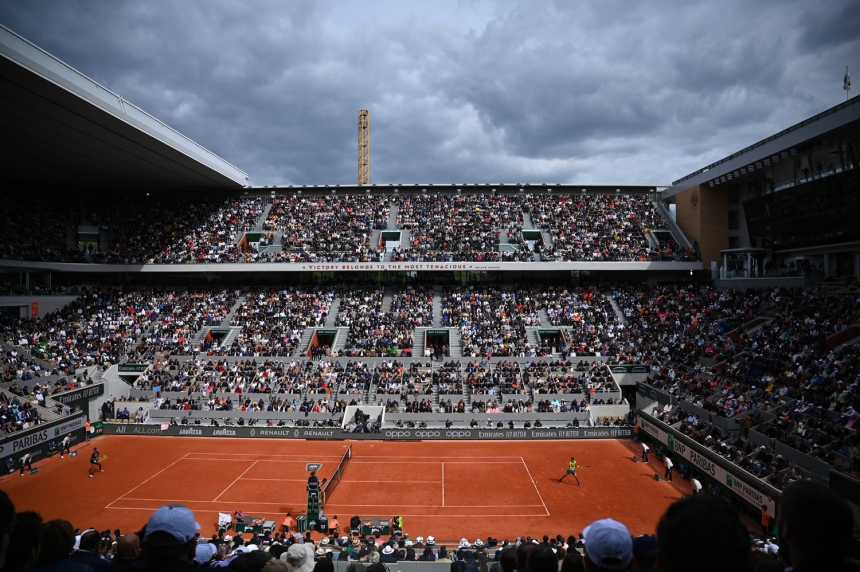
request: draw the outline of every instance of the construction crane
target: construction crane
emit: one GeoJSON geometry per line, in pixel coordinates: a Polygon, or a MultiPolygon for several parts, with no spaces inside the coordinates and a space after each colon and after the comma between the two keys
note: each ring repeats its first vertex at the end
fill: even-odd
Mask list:
{"type": "Polygon", "coordinates": [[[370,115],[368,109],[360,109],[358,119],[358,185],[369,185],[371,178],[370,145],[370,115]]]}

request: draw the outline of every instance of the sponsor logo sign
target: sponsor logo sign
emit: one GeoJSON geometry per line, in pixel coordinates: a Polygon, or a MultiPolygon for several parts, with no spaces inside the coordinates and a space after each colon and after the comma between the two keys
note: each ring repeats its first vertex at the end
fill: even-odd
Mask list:
{"type": "Polygon", "coordinates": [[[171,426],[162,431],[160,425],[114,424],[105,424],[105,433],[125,435],[205,436],[218,437],[244,437],[321,440],[523,440],[569,439],[607,439],[630,438],[632,433],[630,428],[625,427],[510,429],[416,429],[408,428],[386,429],[379,433],[350,433],[338,428],[236,427],[182,426],[171,426]]]}
{"type": "Polygon", "coordinates": [[[38,447],[54,439],[61,438],[70,433],[83,427],[84,423],[84,415],[78,415],[72,418],[68,418],[50,423],[43,424],[29,430],[11,435],[0,443],[0,459],[23,454],[28,451],[38,447]]]}
{"type": "Polygon", "coordinates": [[[82,404],[92,399],[100,396],[104,394],[104,384],[100,383],[70,391],[50,396],[51,399],[70,407],[79,407],[83,408],[82,404]]]}

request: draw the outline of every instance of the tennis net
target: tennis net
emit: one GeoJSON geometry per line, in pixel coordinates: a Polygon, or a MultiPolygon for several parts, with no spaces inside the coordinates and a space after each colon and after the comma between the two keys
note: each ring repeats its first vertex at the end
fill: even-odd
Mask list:
{"type": "Polygon", "coordinates": [[[343,477],[346,468],[352,456],[352,448],[350,444],[345,453],[341,459],[338,466],[328,481],[327,481],[322,490],[323,493],[322,498],[324,506],[330,496],[343,477]]]}

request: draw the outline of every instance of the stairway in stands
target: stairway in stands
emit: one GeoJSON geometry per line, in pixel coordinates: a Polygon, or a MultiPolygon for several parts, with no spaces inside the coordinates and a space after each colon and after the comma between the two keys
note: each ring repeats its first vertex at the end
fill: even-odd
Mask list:
{"type": "Polygon", "coordinates": [[[241,334],[242,327],[238,326],[231,326],[229,331],[221,343],[219,348],[225,349],[229,349],[235,339],[241,334]]]}
{"type": "Polygon", "coordinates": [[[337,332],[332,347],[332,352],[338,352],[338,356],[345,347],[348,339],[349,331],[349,327],[337,327],[337,332]]]}
{"type": "Polygon", "coordinates": [[[386,229],[391,230],[397,229],[397,222],[399,211],[399,205],[395,204],[391,206],[389,216],[387,220],[386,229]]]}
{"type": "Polygon", "coordinates": [[[423,357],[426,345],[426,335],[428,328],[424,327],[419,327],[414,329],[413,334],[413,349],[412,353],[413,357],[423,357]]]}
{"type": "Polygon", "coordinates": [[[381,309],[383,313],[387,313],[391,311],[392,304],[393,300],[393,290],[390,288],[385,288],[383,294],[382,306],[381,309]]]}
{"type": "Polygon", "coordinates": [[[329,311],[326,317],[325,327],[330,328],[335,327],[338,313],[339,311],[340,301],[339,297],[335,297],[335,298],[330,306],[329,311]]]}
{"type": "Polygon", "coordinates": [[[459,329],[451,327],[453,328],[447,328],[449,332],[449,355],[453,358],[459,358],[463,357],[462,350],[462,342],[459,329]]]}
{"type": "Polygon", "coordinates": [[[262,232],[264,224],[267,219],[272,207],[272,202],[267,202],[264,206],[263,210],[255,225],[254,230],[258,232],[262,232]]]}
{"type": "Polygon", "coordinates": [[[541,345],[540,341],[539,328],[533,327],[526,327],[526,333],[527,343],[538,349],[541,345]]]}
{"type": "Polygon", "coordinates": [[[315,332],[315,328],[309,327],[304,329],[304,331],[296,348],[293,353],[293,357],[306,357],[312,339],[315,332]]]}
{"type": "Polygon", "coordinates": [[[220,325],[224,327],[232,325],[235,315],[239,308],[245,303],[247,298],[247,294],[241,294],[233,305],[228,313],[225,317],[221,322],[220,325]]]}
{"type": "Polygon", "coordinates": [[[441,327],[442,315],[442,289],[437,287],[438,288],[434,288],[432,302],[432,326],[437,327],[441,327]]]}
{"type": "Polygon", "coordinates": [[[616,316],[616,320],[621,324],[624,325],[626,322],[623,312],[618,304],[614,298],[611,294],[607,294],[606,297],[616,316]]]}
{"type": "Polygon", "coordinates": [[[548,327],[552,326],[548,315],[545,309],[541,308],[538,310],[538,314],[539,322],[541,327],[548,327]]]}
{"type": "Polygon", "coordinates": [[[523,215],[523,219],[522,228],[525,229],[530,229],[534,228],[532,219],[530,213],[524,211],[523,215]]]}

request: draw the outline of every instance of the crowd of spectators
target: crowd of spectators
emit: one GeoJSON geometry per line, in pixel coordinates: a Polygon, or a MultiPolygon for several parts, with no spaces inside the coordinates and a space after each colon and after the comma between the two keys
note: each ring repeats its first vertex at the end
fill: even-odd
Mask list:
{"type": "Polygon", "coordinates": [[[247,245],[241,244],[244,234],[255,229],[264,207],[262,197],[242,197],[229,200],[207,218],[203,217],[199,218],[191,217],[197,223],[159,253],[148,261],[152,263],[171,264],[188,263],[201,263],[254,262],[254,254],[247,245]]]}
{"type": "Polygon", "coordinates": [[[42,419],[37,405],[27,400],[0,390],[0,429],[5,434],[12,433],[29,429],[42,422],[42,419]]]}
{"type": "Polygon", "coordinates": [[[645,230],[663,227],[655,208],[646,195],[621,194],[615,193],[558,195],[549,193],[535,193],[528,201],[534,226],[550,230],[553,243],[542,252],[542,257],[547,260],[616,261],[641,261],[653,259],[658,253],[652,252],[645,234],[645,230]]]}
{"type": "Polygon", "coordinates": [[[555,326],[565,326],[571,328],[565,335],[568,341],[567,352],[572,353],[599,353],[603,355],[613,355],[618,352],[615,343],[617,335],[617,319],[606,293],[597,288],[573,287],[548,287],[539,290],[539,303],[546,313],[550,323],[555,326]]]}
{"type": "Polygon", "coordinates": [[[382,260],[379,245],[370,243],[372,230],[386,228],[390,211],[390,197],[380,194],[339,194],[303,196],[299,194],[276,196],[264,225],[265,230],[280,233],[282,250],[269,260],[281,262],[323,262],[338,261],[361,262],[378,262],[382,260]]]}
{"type": "Polygon", "coordinates": [[[399,228],[409,231],[409,247],[395,251],[391,260],[406,261],[501,261],[499,232],[517,232],[522,229],[524,208],[521,196],[512,194],[478,193],[456,194],[422,193],[404,196],[400,202],[397,220],[399,228]]]}
{"type": "MultiPolygon", "coordinates": [[[[576,371],[575,354],[596,352],[620,362],[649,365],[651,385],[721,416],[734,419],[787,445],[851,472],[858,472],[860,452],[856,428],[858,413],[858,346],[833,344],[859,318],[857,291],[821,287],[812,289],[722,290],[690,283],[683,284],[571,287],[466,287],[444,291],[440,301],[440,326],[459,328],[464,362],[430,369],[376,365],[316,366],[294,356],[307,327],[325,325],[336,296],[341,300],[336,324],[349,327],[345,356],[411,356],[413,330],[433,324],[433,296],[427,288],[360,289],[296,288],[252,290],[231,316],[230,312],[244,292],[233,289],[84,288],[75,302],[38,320],[1,320],[0,329],[5,346],[2,363],[4,380],[26,382],[45,375],[72,377],[75,370],[92,365],[105,366],[138,359],[158,364],[139,379],[140,386],[176,390],[281,393],[341,391],[347,385],[356,393],[367,392],[375,380],[377,393],[416,397],[432,395],[490,395],[501,408],[507,394],[583,393],[590,404],[617,403],[614,385],[606,368],[576,371]],[[543,354],[529,328],[542,324],[561,327],[566,346],[551,359],[534,360],[543,354]],[[235,325],[242,328],[227,351],[197,336],[208,326],[235,325]],[[526,358],[532,363],[490,363],[487,357],[526,358]],[[173,359],[203,349],[211,354],[204,360],[173,359]],[[224,353],[242,358],[261,357],[265,362],[224,360],[224,353]]],[[[54,388],[36,389],[37,397],[54,388]]]]}
{"type": "Polygon", "coordinates": [[[247,294],[245,301],[234,314],[231,323],[242,328],[240,333],[229,347],[227,354],[238,356],[292,356],[306,328],[324,325],[335,296],[333,289],[323,288],[306,289],[293,287],[293,288],[252,291],[247,294]]]}
{"type": "Polygon", "coordinates": [[[18,346],[36,358],[52,362],[58,371],[65,373],[73,373],[74,369],[94,365],[109,366],[134,353],[137,342],[151,325],[159,320],[159,309],[164,295],[164,291],[148,290],[130,290],[102,288],[86,290],[73,302],[61,309],[36,320],[18,320],[0,323],[0,336],[6,343],[18,346]]]}
{"type": "Polygon", "coordinates": [[[349,333],[343,355],[358,357],[412,356],[414,328],[432,325],[432,293],[426,289],[409,287],[391,294],[390,308],[384,309],[385,293],[383,289],[358,289],[344,290],[339,293],[340,304],[337,319],[337,326],[349,327],[349,333]]]}
{"type": "Polygon", "coordinates": [[[202,350],[206,350],[211,342],[205,338],[195,344],[195,336],[204,326],[218,326],[225,320],[239,296],[239,292],[232,289],[220,289],[218,290],[193,290],[176,292],[170,291],[153,296],[153,304],[156,317],[140,337],[141,357],[148,358],[159,352],[174,354],[189,354],[202,350]]]}
{"type": "Polygon", "coordinates": [[[720,416],[742,420],[746,427],[756,426],[765,433],[801,451],[853,472],[860,470],[860,444],[856,429],[858,413],[858,346],[832,347],[828,341],[856,320],[858,315],[858,301],[854,295],[837,295],[822,289],[788,291],[776,289],[745,294],[734,292],[712,297],[718,311],[699,304],[699,296],[692,305],[679,305],[675,319],[667,318],[660,323],[675,322],[663,330],[674,340],[640,345],[642,360],[654,367],[648,383],[720,416]],[[725,336],[732,327],[759,314],[766,317],[749,329],[739,328],[725,336]],[[735,298],[736,314],[720,311],[720,305],[735,298]]]}
{"type": "Polygon", "coordinates": [[[486,287],[481,288],[469,287],[448,292],[442,300],[442,326],[459,327],[461,338],[463,355],[471,357],[492,356],[507,356],[520,357],[537,356],[537,346],[528,342],[525,327],[541,325],[538,313],[538,297],[535,291],[486,287]]]}
{"type": "Polygon", "coordinates": [[[542,260],[627,261],[690,257],[671,240],[652,250],[646,236],[647,231],[663,228],[663,221],[646,195],[617,193],[507,193],[487,192],[449,193],[307,193],[295,192],[266,197],[259,195],[196,197],[191,201],[174,195],[157,194],[122,205],[88,199],[85,206],[35,202],[32,208],[7,213],[0,258],[122,264],[156,264],[262,262],[380,262],[385,256],[381,243],[371,244],[373,231],[387,229],[393,208],[397,206],[396,227],[409,232],[409,242],[391,254],[394,261],[521,261],[542,260]],[[549,232],[553,244],[545,244],[543,238],[525,240],[521,231],[535,229],[549,232]],[[259,234],[253,243],[245,233],[259,234]],[[77,234],[82,229],[91,229],[83,238],[77,234]]]}

